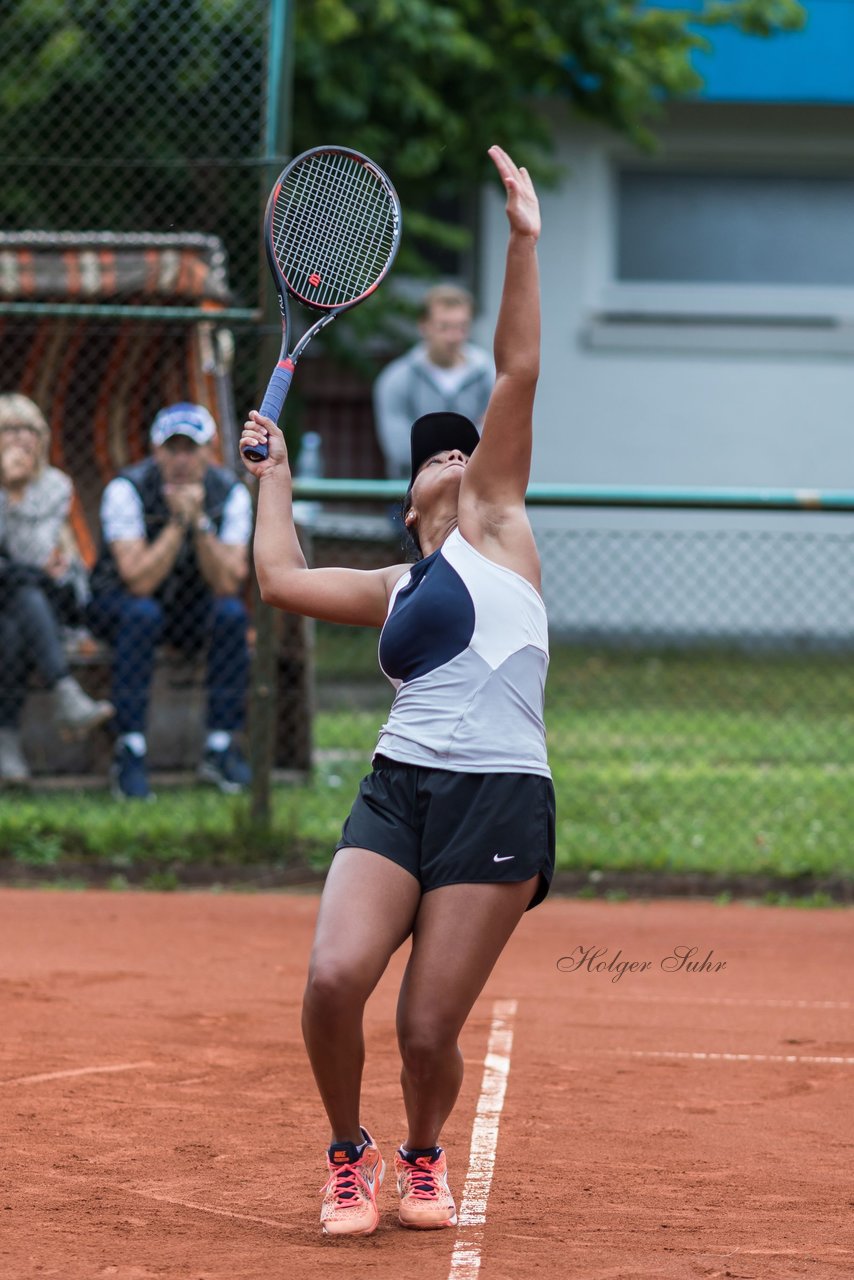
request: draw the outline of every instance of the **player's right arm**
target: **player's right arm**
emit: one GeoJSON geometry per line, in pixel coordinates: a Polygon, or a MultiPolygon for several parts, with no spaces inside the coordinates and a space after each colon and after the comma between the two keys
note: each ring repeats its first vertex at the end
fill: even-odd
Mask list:
{"type": "Polygon", "coordinates": [[[292,506],[292,481],[284,438],[278,426],[253,410],[243,429],[239,450],[247,468],[260,481],[254,542],[254,563],[262,599],[267,603],[288,611],[331,622],[381,627],[386,617],[389,597],[395,583],[409,567],[401,564],[377,570],[357,570],[345,568],[308,568],[294,525],[292,506]],[[246,444],[268,443],[268,457],[260,462],[249,462],[243,451],[246,444]]]}

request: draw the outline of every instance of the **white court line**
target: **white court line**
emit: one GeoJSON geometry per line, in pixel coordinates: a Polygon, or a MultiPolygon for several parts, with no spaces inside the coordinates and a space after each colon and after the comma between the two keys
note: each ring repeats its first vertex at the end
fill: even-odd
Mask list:
{"type": "Polygon", "coordinates": [[[780,1008],[839,1009],[854,1009],[854,1003],[843,1001],[817,1001],[780,999],[770,998],[766,999],[726,997],[717,998],[712,997],[672,996],[608,991],[603,993],[584,992],[574,995],[579,999],[607,999],[643,1003],[672,1003],[780,1008]]]}
{"type": "Polygon", "coordinates": [[[280,1229],[288,1229],[288,1224],[280,1221],[272,1220],[263,1217],[236,1212],[181,1200],[142,1190],[131,1188],[121,1188],[125,1193],[139,1196],[175,1206],[187,1208],[197,1211],[260,1224],[280,1229]]]}
{"type": "Polygon", "coordinates": [[[659,1051],[618,1050],[606,1051],[613,1054],[642,1057],[743,1062],[772,1062],[841,1065],[854,1065],[854,1057],[835,1056],[784,1055],[715,1052],[659,1051]]]}
{"type": "Polygon", "coordinates": [[[517,1002],[513,1000],[497,1000],[494,1004],[480,1093],[473,1127],[468,1169],[458,1217],[459,1228],[452,1256],[449,1280],[473,1280],[480,1268],[483,1231],[494,1169],[500,1116],[504,1104],[513,1040],[512,1022],[517,1010],[517,1002]]]}
{"type": "Polygon", "coordinates": [[[146,1068],[155,1067],[156,1063],[149,1061],[102,1066],[95,1066],[45,1073],[36,1074],[0,1081],[0,1086],[7,1086],[43,1082],[95,1074],[113,1073],[146,1068]]]}

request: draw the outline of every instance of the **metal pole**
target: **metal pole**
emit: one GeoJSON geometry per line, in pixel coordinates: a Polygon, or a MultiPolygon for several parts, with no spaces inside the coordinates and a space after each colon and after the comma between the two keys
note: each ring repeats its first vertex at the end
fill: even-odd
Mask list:
{"type": "MultiPolygon", "coordinates": [[[[271,777],[273,765],[274,724],[277,699],[277,664],[276,621],[273,610],[261,601],[255,577],[253,590],[256,627],[256,647],[251,680],[249,757],[252,770],[250,821],[256,827],[269,831],[271,823],[271,777]]],[[[292,71],[291,32],[292,27],[289,0],[271,0],[268,31],[267,102],[264,131],[258,226],[268,193],[285,162],[284,150],[289,146],[292,71]]],[[[259,265],[259,306],[263,317],[259,355],[257,404],[261,403],[264,389],[278,357],[280,329],[278,303],[262,253],[259,265]]]]}
{"type": "MultiPolygon", "coordinates": [[[[821,490],[817,489],[664,487],[583,485],[532,483],[526,491],[526,503],[531,506],[591,507],[701,510],[778,511],[806,510],[817,512],[854,511],[854,490],[821,490]]],[[[404,497],[407,482],[396,480],[323,479],[296,479],[294,483],[294,495],[297,500],[314,501],[334,500],[352,502],[385,502],[404,497]]]]}
{"type": "Polygon", "coordinates": [[[111,319],[151,321],[159,323],[197,321],[213,323],[251,324],[259,322],[260,316],[256,310],[247,308],[183,307],[120,305],[19,302],[0,302],[0,316],[6,315],[37,318],[58,317],[90,318],[104,320],[111,319]]]}

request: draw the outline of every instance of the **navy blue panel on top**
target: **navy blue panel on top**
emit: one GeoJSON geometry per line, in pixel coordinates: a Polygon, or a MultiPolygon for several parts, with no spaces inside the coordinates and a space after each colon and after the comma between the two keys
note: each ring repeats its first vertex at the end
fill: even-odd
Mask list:
{"type": "Polygon", "coordinates": [[[380,637],[379,656],[382,669],[390,678],[407,682],[438,668],[466,649],[474,633],[475,613],[473,601],[460,575],[438,551],[412,566],[410,582],[398,592],[392,611],[385,623],[380,637]]]}

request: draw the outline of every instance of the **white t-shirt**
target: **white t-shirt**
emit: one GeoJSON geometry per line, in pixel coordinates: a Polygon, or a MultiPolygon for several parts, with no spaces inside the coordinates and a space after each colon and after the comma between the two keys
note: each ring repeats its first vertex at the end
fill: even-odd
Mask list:
{"type": "Polygon", "coordinates": [[[459,389],[470,376],[470,367],[465,363],[448,367],[440,367],[431,362],[430,372],[434,381],[441,389],[445,396],[451,399],[456,395],[459,389]]]}
{"type": "MultiPolygon", "coordinates": [[[[138,491],[130,481],[123,477],[118,477],[107,485],[102,498],[100,515],[104,537],[107,542],[141,539],[145,539],[146,533],[143,503],[138,491]]],[[[230,545],[247,545],[251,537],[252,525],[252,506],[249,492],[243,484],[236,481],[225,501],[221,526],[218,537],[221,542],[230,545]]]]}

